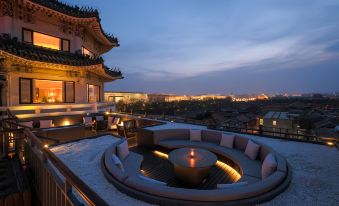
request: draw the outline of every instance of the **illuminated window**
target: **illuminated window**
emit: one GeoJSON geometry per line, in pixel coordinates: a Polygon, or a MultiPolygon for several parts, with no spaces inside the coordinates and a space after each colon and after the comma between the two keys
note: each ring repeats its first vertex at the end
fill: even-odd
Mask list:
{"type": "Polygon", "coordinates": [[[276,126],[277,122],[276,120],[273,120],[272,124],[274,125],[272,126],[276,126]]]}
{"type": "Polygon", "coordinates": [[[66,51],[70,51],[70,41],[65,39],[63,39],[56,37],[44,34],[27,29],[23,29],[22,36],[22,38],[23,42],[32,44],[38,46],[44,47],[52,49],[66,51]]]}
{"type": "Polygon", "coordinates": [[[61,102],[70,103],[75,103],[75,83],[71,81],[67,81],[47,80],[32,79],[24,78],[19,78],[19,100],[20,104],[44,103],[63,103],[61,102]]]}
{"type": "Polygon", "coordinates": [[[262,125],[264,124],[264,120],[260,118],[259,120],[259,124],[262,125]]]}
{"type": "Polygon", "coordinates": [[[91,51],[84,47],[82,47],[82,54],[86,56],[93,57],[94,57],[93,51],[92,53],[91,51]]]}
{"type": "Polygon", "coordinates": [[[89,83],[88,88],[88,102],[100,102],[100,86],[94,85],[90,85],[89,83]]]}
{"type": "Polygon", "coordinates": [[[55,37],[39,33],[35,32],[33,32],[33,44],[37,46],[40,46],[48,48],[57,50],[61,50],[60,45],[61,45],[60,38],[55,37]]]}
{"type": "Polygon", "coordinates": [[[63,102],[63,82],[61,81],[41,80],[34,80],[33,84],[34,96],[34,103],[58,103],[63,102]]]}
{"type": "Polygon", "coordinates": [[[20,78],[19,81],[19,101],[21,104],[32,103],[32,80],[30,79],[20,78]]]}

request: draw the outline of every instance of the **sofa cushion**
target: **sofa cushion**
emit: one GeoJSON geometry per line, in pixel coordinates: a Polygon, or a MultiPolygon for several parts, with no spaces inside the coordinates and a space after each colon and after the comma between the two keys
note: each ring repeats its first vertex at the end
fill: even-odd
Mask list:
{"type": "Polygon", "coordinates": [[[201,142],[202,138],[201,137],[201,130],[199,130],[191,129],[190,132],[190,141],[192,141],[201,142]]]}
{"type": "Polygon", "coordinates": [[[124,141],[117,145],[117,154],[120,159],[123,160],[128,156],[129,152],[127,140],[124,141]]]}
{"type": "Polygon", "coordinates": [[[212,147],[216,146],[216,144],[208,142],[201,142],[185,140],[163,140],[159,142],[160,147],[161,146],[169,149],[173,149],[185,147],[202,147],[200,148],[208,147],[212,147]]]}
{"type": "Polygon", "coordinates": [[[119,156],[117,156],[114,154],[112,154],[112,159],[115,165],[116,165],[123,171],[124,171],[124,167],[121,161],[118,157],[119,156]]]}
{"type": "Polygon", "coordinates": [[[243,186],[245,186],[249,183],[247,182],[236,182],[238,183],[223,184],[217,184],[217,188],[220,189],[229,188],[233,188],[243,186]]]}
{"type": "Polygon", "coordinates": [[[40,120],[40,128],[49,128],[53,127],[53,125],[52,120],[40,120]]]}
{"type": "Polygon", "coordinates": [[[202,141],[205,142],[209,142],[217,144],[219,144],[221,139],[221,132],[217,131],[209,130],[202,130],[202,134],[201,132],[202,137],[202,141]]]}
{"type": "Polygon", "coordinates": [[[189,129],[166,129],[164,130],[154,130],[153,133],[153,141],[155,145],[158,145],[161,140],[171,139],[172,141],[173,139],[180,140],[189,140],[190,138],[190,136],[189,129]]]}
{"type": "Polygon", "coordinates": [[[260,144],[261,146],[259,153],[259,159],[263,162],[267,155],[272,152],[270,148],[265,145],[264,146],[261,142],[260,144]]]}
{"type": "Polygon", "coordinates": [[[255,177],[245,174],[244,173],[238,181],[241,182],[248,182],[248,184],[251,184],[261,181],[261,177],[255,177]]]}
{"type": "Polygon", "coordinates": [[[277,162],[277,170],[281,171],[286,173],[287,171],[287,162],[279,153],[275,153],[275,158],[277,162]]]}
{"type": "Polygon", "coordinates": [[[261,171],[262,179],[265,179],[275,172],[277,168],[277,163],[274,156],[270,153],[271,154],[268,154],[263,162],[261,171]]]}
{"type": "Polygon", "coordinates": [[[223,132],[222,137],[220,142],[220,146],[228,147],[229,148],[233,148],[235,136],[234,135],[224,134],[223,132]]]}
{"type": "Polygon", "coordinates": [[[149,182],[152,183],[160,185],[166,185],[166,183],[164,182],[153,179],[140,174],[137,176],[144,180],[149,182]]]}
{"type": "Polygon", "coordinates": [[[257,144],[250,140],[249,140],[245,150],[245,154],[250,158],[253,160],[256,160],[257,157],[260,149],[260,145],[257,144]]]}
{"type": "Polygon", "coordinates": [[[262,191],[257,189],[253,186],[249,185],[243,187],[227,188],[220,189],[202,190],[195,190],[192,193],[192,189],[171,187],[163,185],[157,185],[144,180],[137,176],[133,176],[126,179],[125,184],[137,190],[142,191],[146,193],[162,197],[171,198],[181,200],[189,200],[200,201],[206,205],[208,205],[208,201],[213,202],[235,200],[251,197],[262,193],[262,191]],[[250,187],[250,190],[245,188],[250,187]]]}
{"type": "Polygon", "coordinates": [[[119,124],[120,120],[120,118],[119,117],[115,117],[113,123],[113,125],[119,124]]]}
{"type": "Polygon", "coordinates": [[[114,117],[113,116],[109,116],[107,119],[107,128],[111,128],[112,123],[113,125],[114,117]]]}
{"type": "Polygon", "coordinates": [[[127,178],[127,177],[126,173],[119,168],[113,161],[111,157],[112,157],[112,150],[115,146],[116,148],[116,144],[113,144],[110,148],[106,150],[104,154],[105,156],[105,166],[109,173],[118,180],[122,182],[127,178]]]}
{"type": "Polygon", "coordinates": [[[234,148],[238,149],[242,151],[245,151],[247,145],[248,139],[248,138],[237,135],[235,137],[234,144],[234,148]]]}
{"type": "Polygon", "coordinates": [[[139,154],[132,152],[129,153],[129,154],[122,162],[124,166],[126,175],[128,176],[132,176],[135,175],[140,174],[141,166],[143,160],[143,156],[139,154]]]}

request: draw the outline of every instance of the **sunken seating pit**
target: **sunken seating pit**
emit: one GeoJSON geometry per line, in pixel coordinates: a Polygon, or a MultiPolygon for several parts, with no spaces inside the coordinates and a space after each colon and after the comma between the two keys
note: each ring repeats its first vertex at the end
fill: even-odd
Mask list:
{"type": "MultiPolygon", "coordinates": [[[[267,146],[239,135],[234,136],[232,148],[221,146],[220,143],[223,137],[223,133],[218,131],[206,130],[201,130],[201,141],[192,141],[190,138],[190,129],[180,129],[148,130],[144,128],[146,131],[139,133],[144,135],[138,135],[138,143],[144,142],[143,146],[148,145],[149,148],[160,147],[165,148],[169,150],[186,147],[193,147],[206,149],[231,162],[235,163],[234,169],[242,176],[237,183],[227,184],[226,187],[218,187],[213,189],[203,190],[187,188],[171,187],[165,183],[143,177],[140,170],[143,161],[141,157],[133,162],[123,163],[125,171],[122,174],[117,165],[112,162],[111,157],[115,150],[116,144],[108,148],[105,152],[102,158],[102,169],[106,177],[121,191],[133,197],[152,203],[163,205],[252,205],[267,201],[273,198],[288,187],[291,177],[291,172],[287,162],[282,156],[267,146]],[[263,162],[267,156],[274,157],[276,165],[268,176],[262,177],[262,172],[263,162]],[[249,142],[261,145],[255,159],[251,159],[245,153],[249,142]]],[[[136,155],[130,151],[131,158],[136,155]]]]}

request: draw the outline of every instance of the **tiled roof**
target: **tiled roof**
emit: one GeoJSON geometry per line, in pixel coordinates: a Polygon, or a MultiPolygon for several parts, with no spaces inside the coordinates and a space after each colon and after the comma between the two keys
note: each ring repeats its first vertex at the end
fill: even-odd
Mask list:
{"type": "Polygon", "coordinates": [[[73,53],[44,48],[20,42],[15,38],[10,38],[10,36],[6,34],[2,34],[4,35],[0,35],[0,50],[2,50],[13,55],[24,58],[29,60],[45,62],[59,64],[74,66],[88,66],[93,65],[102,64],[107,74],[111,76],[122,76],[120,70],[116,69],[110,69],[103,65],[103,60],[101,57],[97,58],[92,58],[83,55],[79,52],[77,53],[73,53]]]}
{"type": "Polygon", "coordinates": [[[76,17],[85,18],[95,17],[99,18],[99,14],[98,10],[92,8],[86,7],[71,6],[71,5],[61,2],[58,0],[30,0],[33,2],[49,8],[68,15],[76,17]]]}
{"type": "Polygon", "coordinates": [[[113,76],[117,76],[121,78],[123,78],[122,73],[119,68],[110,68],[106,66],[104,66],[105,71],[108,75],[113,76]]]}
{"type": "MultiPolygon", "coordinates": [[[[43,6],[59,12],[67,15],[79,18],[88,18],[95,17],[100,24],[101,21],[101,19],[100,19],[98,10],[88,7],[84,7],[72,6],[68,4],[61,2],[58,0],[30,0],[33,2],[43,6]]],[[[101,24],[100,27],[101,31],[110,42],[115,43],[118,47],[119,45],[117,37],[114,37],[114,35],[104,32],[101,26],[101,24]]]]}

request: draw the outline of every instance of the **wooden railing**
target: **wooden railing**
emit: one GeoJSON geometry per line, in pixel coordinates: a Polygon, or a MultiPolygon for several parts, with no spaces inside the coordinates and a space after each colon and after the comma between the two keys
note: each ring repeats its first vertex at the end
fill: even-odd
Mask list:
{"type": "Polygon", "coordinates": [[[37,199],[33,200],[44,206],[60,206],[95,205],[109,205],[99,196],[63,163],[55,154],[51,152],[49,148],[44,146],[38,137],[26,127],[18,123],[15,117],[9,112],[8,119],[1,120],[1,142],[3,142],[1,153],[3,157],[13,154],[19,158],[24,168],[28,175],[29,180],[36,193],[37,199]]]}

